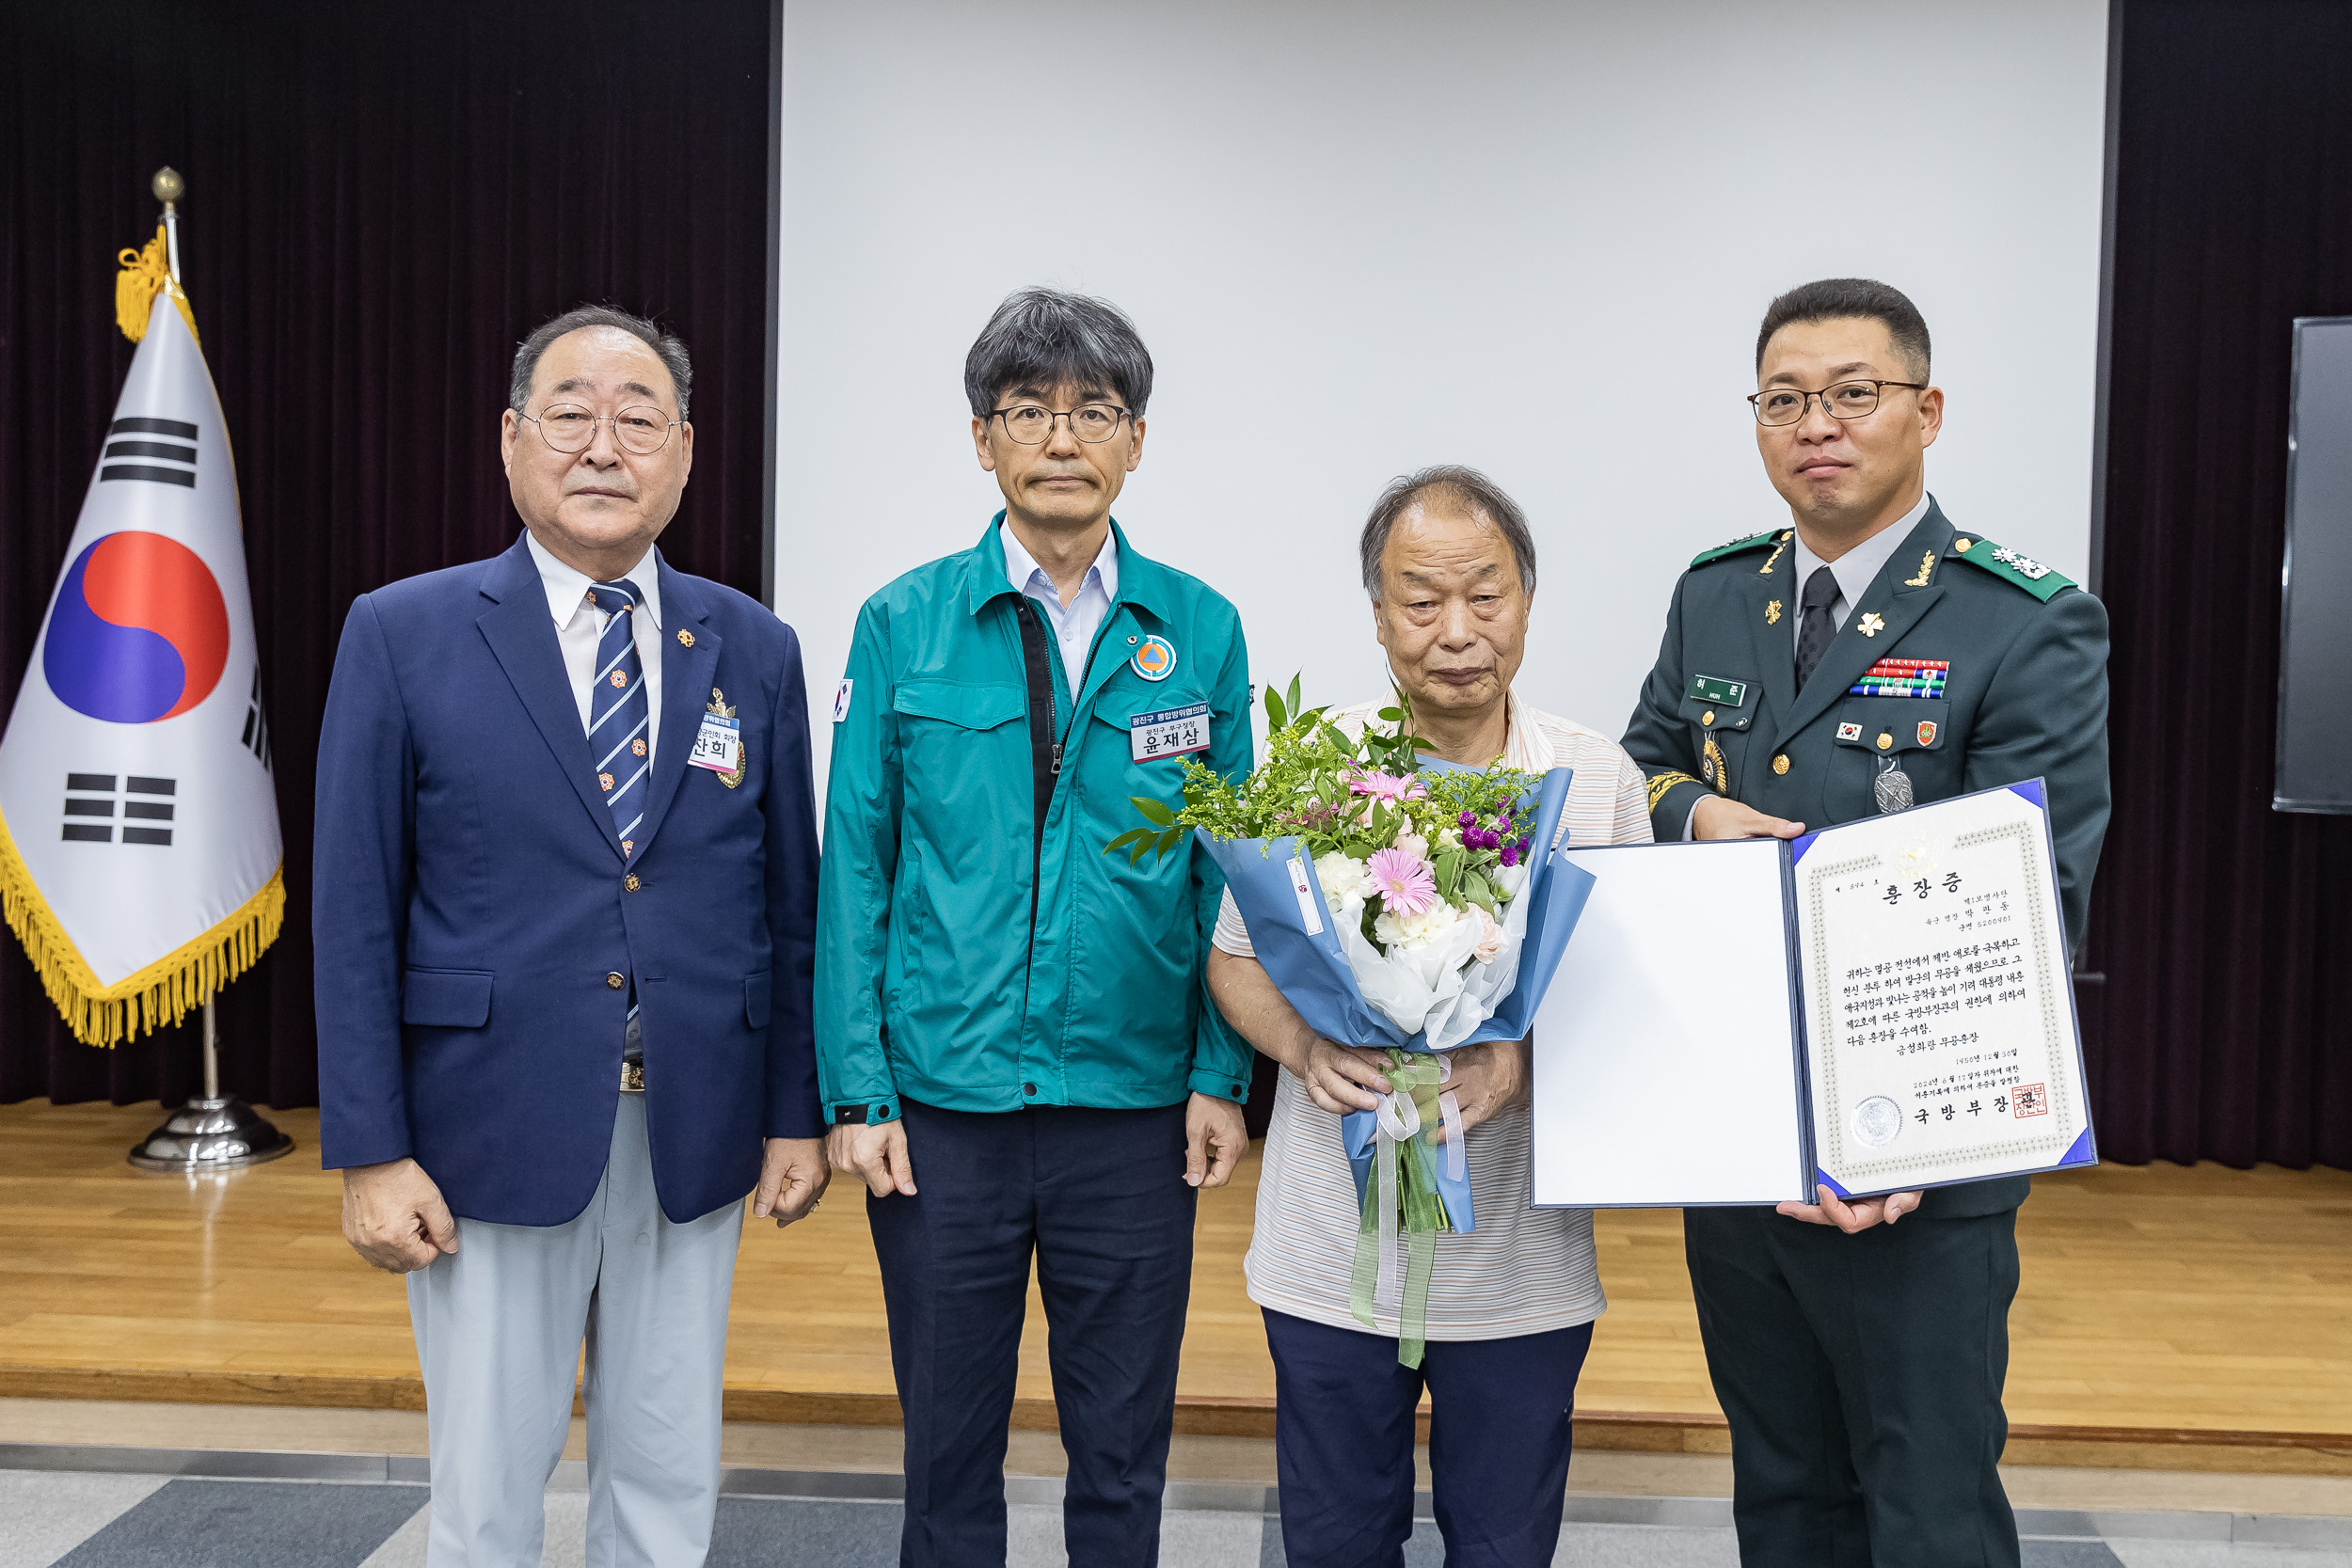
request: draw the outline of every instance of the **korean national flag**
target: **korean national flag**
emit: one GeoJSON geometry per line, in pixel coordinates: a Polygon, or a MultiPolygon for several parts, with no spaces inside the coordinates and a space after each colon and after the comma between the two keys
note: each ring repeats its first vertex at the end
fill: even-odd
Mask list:
{"type": "Polygon", "coordinates": [[[283,917],[282,855],[230,448],[215,389],[176,287],[158,293],[101,451],[0,750],[0,889],[6,914],[68,1022],[85,1042],[103,1046],[181,1017],[249,965],[277,935],[283,917]]]}

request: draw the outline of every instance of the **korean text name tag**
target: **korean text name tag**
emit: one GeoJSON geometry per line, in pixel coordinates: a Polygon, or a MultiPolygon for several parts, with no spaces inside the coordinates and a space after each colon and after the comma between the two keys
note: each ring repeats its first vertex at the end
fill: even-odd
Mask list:
{"type": "Polygon", "coordinates": [[[1138,714],[1130,718],[1132,761],[1140,762],[1206,751],[1211,745],[1210,705],[1204,703],[1175,709],[1138,714]]]}
{"type": "Polygon", "coordinates": [[[740,721],[734,718],[707,713],[703,717],[689,761],[690,765],[723,774],[734,773],[739,768],[741,757],[740,721]]]}

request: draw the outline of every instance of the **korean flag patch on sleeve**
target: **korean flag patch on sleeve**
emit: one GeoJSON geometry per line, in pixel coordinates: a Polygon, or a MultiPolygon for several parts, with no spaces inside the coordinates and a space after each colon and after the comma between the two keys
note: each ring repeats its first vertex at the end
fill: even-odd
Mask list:
{"type": "Polygon", "coordinates": [[[833,721],[836,724],[845,721],[850,709],[854,683],[852,679],[845,677],[839,683],[834,703],[833,721]]]}

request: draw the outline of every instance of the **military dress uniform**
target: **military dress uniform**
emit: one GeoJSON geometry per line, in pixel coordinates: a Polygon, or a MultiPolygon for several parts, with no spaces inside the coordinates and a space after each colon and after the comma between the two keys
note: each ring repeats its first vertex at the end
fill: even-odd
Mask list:
{"type": "MultiPolygon", "coordinates": [[[[1676,585],[1662,644],[1622,743],[1645,772],[1656,837],[1682,839],[1695,803],[1710,792],[1815,829],[2036,777],[2045,780],[2066,930],[2079,944],[2090,881],[2110,810],[2106,742],[2107,618],[2100,602],[2056,571],[1948,523],[1932,500],[1853,605],[1800,690],[1790,619],[1800,612],[1793,529],[1779,528],[1701,553],[1676,585]]],[[[1686,1252],[1712,1380],[1732,1429],[1737,1522],[1744,1568],[1970,1568],[2020,1561],[2014,1521],[1994,1468],[2006,1440],[2007,1311],[2019,1279],[2013,1221],[2030,1183],[2020,1177],[1930,1190],[1917,1212],[1854,1235],[1753,1208],[1686,1210],[1686,1252]]]]}

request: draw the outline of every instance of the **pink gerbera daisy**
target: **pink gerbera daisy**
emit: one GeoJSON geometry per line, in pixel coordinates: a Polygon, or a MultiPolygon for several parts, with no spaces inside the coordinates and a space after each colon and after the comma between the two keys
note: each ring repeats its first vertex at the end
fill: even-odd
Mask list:
{"type": "Polygon", "coordinates": [[[1416,916],[1429,910],[1437,900],[1433,873],[1427,863],[1403,850],[1391,848],[1375,851],[1369,860],[1369,873],[1389,912],[1416,916]]]}
{"type": "Polygon", "coordinates": [[[1395,801],[1421,799],[1427,793],[1419,778],[1366,771],[1354,775],[1350,781],[1350,789],[1354,794],[1395,801]]]}

